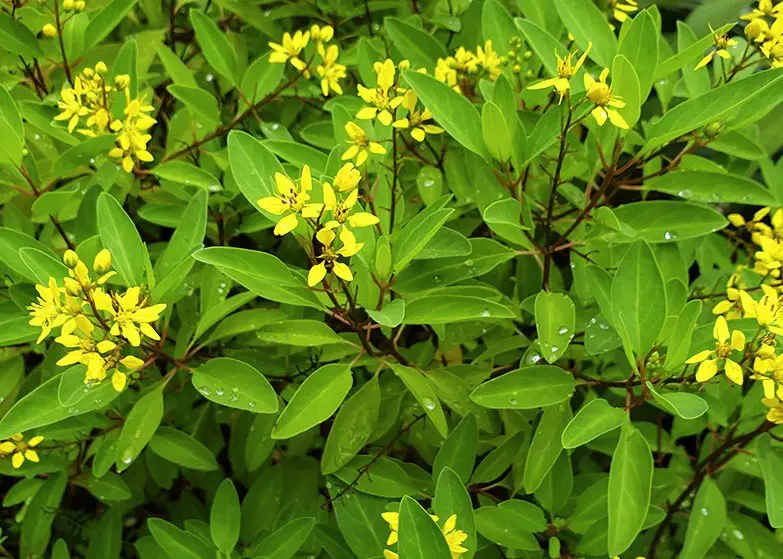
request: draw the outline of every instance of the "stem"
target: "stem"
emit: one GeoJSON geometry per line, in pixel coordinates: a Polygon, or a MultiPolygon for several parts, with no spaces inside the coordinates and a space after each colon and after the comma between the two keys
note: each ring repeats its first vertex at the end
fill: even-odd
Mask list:
{"type": "Polygon", "coordinates": [[[63,39],[63,28],[61,22],[59,10],[59,0],[54,0],[54,13],[57,30],[58,40],[61,52],[65,74],[68,82],[73,86],[73,80],[71,70],[68,62],[63,39]]]}
{"type": "Polygon", "coordinates": [[[393,231],[396,213],[396,195],[398,176],[397,140],[397,133],[395,128],[392,132],[393,154],[393,174],[391,196],[391,208],[390,210],[391,214],[389,228],[389,232],[390,236],[393,231]]]}

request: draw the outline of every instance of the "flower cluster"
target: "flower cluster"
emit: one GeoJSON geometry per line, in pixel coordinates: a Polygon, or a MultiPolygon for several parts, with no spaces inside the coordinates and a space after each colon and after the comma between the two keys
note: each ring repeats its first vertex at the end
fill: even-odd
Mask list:
{"type": "Polygon", "coordinates": [[[339,81],[347,77],[346,66],[338,62],[339,48],[336,44],[327,45],[334,37],[334,29],[330,26],[313,25],[309,30],[297,30],[293,34],[284,33],[281,43],[269,42],[272,51],[269,56],[269,62],[281,64],[290,63],[304,78],[310,78],[314,69],[315,73],[320,79],[320,85],[323,96],[329,96],[331,92],[340,95],[344,92],[339,81]],[[315,45],[312,53],[303,61],[303,56],[309,44],[315,45]],[[315,64],[316,54],[320,60],[315,64]]]}
{"type": "Polygon", "coordinates": [[[10,455],[13,468],[17,469],[21,467],[26,460],[37,463],[40,459],[38,454],[35,448],[44,440],[44,436],[35,436],[25,442],[23,434],[16,434],[6,441],[0,442],[0,458],[10,455]]]}
{"type": "Polygon", "coordinates": [[[109,70],[105,63],[99,62],[92,68],[87,68],[75,76],[73,86],[63,86],[58,103],[60,113],[53,118],[57,121],[67,121],[69,133],[76,130],[84,136],[95,137],[108,132],[115,136],[116,147],[109,151],[108,156],[119,160],[124,170],[129,173],[133,170],[136,161],[150,162],[154,159],[146,147],[152,136],[147,132],[157,121],[148,114],[155,109],[146,103],[143,97],[132,97],[130,92],[131,78],[127,75],[116,75],[112,84],[106,82],[105,78],[109,70]],[[123,102],[122,118],[114,118],[118,111],[116,106],[123,102]]]}
{"type": "MultiPolygon", "coordinates": [[[[468,536],[464,531],[456,529],[457,517],[454,513],[445,521],[441,530],[451,553],[452,559],[457,559],[464,553],[469,551],[463,545],[468,536]]],[[[385,512],[380,516],[388,523],[390,530],[390,534],[385,545],[390,546],[396,544],[399,538],[399,512],[385,512]]],[[[384,549],[384,559],[398,559],[400,555],[388,549],[384,549]]],[[[440,517],[430,515],[433,521],[437,523],[440,517]]]]}
{"type": "Polygon", "coordinates": [[[126,346],[139,347],[143,338],[161,340],[153,325],[167,305],[161,304],[150,305],[138,286],[131,287],[122,294],[106,290],[107,281],[116,274],[111,269],[111,253],[103,248],[94,259],[93,270],[100,275],[96,280],[92,279],[88,268],[73,250],[66,251],[64,261],[69,270],[69,276],[62,279],[63,286],[59,286],[55,278],[50,278],[47,286],[35,285],[40,297],[29,308],[31,316],[30,324],[41,328],[40,343],[56,328],[60,328],[60,334],[54,340],[70,351],[56,363],[61,366],[80,364],[86,366],[85,384],[99,383],[110,377],[115,390],[122,391],[125,387],[130,373],[145,365],[143,360],[127,352],[126,346]]]}
{"type": "Polygon", "coordinates": [[[321,282],[331,270],[341,280],[352,281],[353,275],[348,265],[337,259],[352,257],[363,247],[363,243],[358,243],[351,229],[376,225],[379,221],[378,217],[370,213],[356,210],[359,197],[358,185],[361,179],[361,172],[351,163],[345,163],[335,177],[333,183],[323,182],[322,187],[323,203],[309,202],[313,184],[310,168],[306,164],[302,169],[298,185],[288,177],[280,173],[275,173],[276,194],[258,200],[258,205],[264,210],[274,215],[281,216],[274,229],[275,235],[284,235],[294,230],[299,225],[301,217],[315,234],[312,258],[313,264],[308,275],[308,285],[312,287],[321,282]],[[340,247],[335,247],[335,242],[339,237],[340,247]]]}
{"type": "MultiPolygon", "coordinates": [[[[66,12],[78,13],[84,11],[86,8],[86,4],[85,0],[63,0],[62,7],[66,12]]],[[[56,37],[58,33],[57,27],[51,23],[47,23],[42,26],[41,30],[44,36],[50,38],[56,37]]],[[[72,17],[69,15],[62,18],[61,27],[64,27],[65,23],[72,17]]]]}
{"type": "Polygon", "coordinates": [[[451,87],[456,91],[462,93],[473,90],[475,85],[482,78],[486,78],[494,82],[501,73],[501,68],[505,62],[505,57],[499,56],[493,48],[491,40],[487,40],[483,46],[477,45],[475,53],[462,47],[458,48],[453,56],[438,59],[434,72],[435,78],[451,87]]]}
{"type": "Polygon", "coordinates": [[[625,21],[629,18],[629,14],[638,10],[638,4],[637,0],[610,0],[610,7],[613,17],[617,22],[621,23],[625,21]]]}

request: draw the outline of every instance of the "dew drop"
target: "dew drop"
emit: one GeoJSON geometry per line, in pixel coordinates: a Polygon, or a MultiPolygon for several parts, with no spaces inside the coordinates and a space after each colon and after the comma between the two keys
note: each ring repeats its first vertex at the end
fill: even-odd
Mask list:
{"type": "Polygon", "coordinates": [[[211,394],[210,390],[206,387],[201,387],[198,389],[201,394],[205,396],[209,396],[211,394]]]}
{"type": "Polygon", "coordinates": [[[434,282],[437,283],[441,283],[442,281],[442,280],[441,276],[437,275],[433,277],[434,282]]]}
{"type": "Polygon", "coordinates": [[[80,410],[76,407],[71,407],[67,410],[70,415],[74,415],[79,413],[80,410]]]}
{"type": "Polygon", "coordinates": [[[326,488],[328,489],[332,487],[332,483],[328,481],[325,484],[326,488]]]}
{"type": "Polygon", "coordinates": [[[558,353],[559,349],[559,346],[551,346],[550,351],[553,355],[554,354],[558,353]]]}
{"type": "Polygon", "coordinates": [[[509,401],[510,405],[514,406],[518,405],[519,402],[517,398],[512,397],[509,401]]]}
{"type": "Polygon", "coordinates": [[[211,82],[214,80],[214,76],[211,74],[207,74],[205,78],[207,82],[211,82]]]}
{"type": "Polygon", "coordinates": [[[489,309],[483,309],[481,313],[481,317],[490,317],[491,315],[491,313],[489,309]]]}
{"type": "Polygon", "coordinates": [[[706,507],[702,507],[700,511],[701,515],[705,517],[709,515],[709,512],[707,508],[706,507]]]}
{"type": "Polygon", "coordinates": [[[733,532],[733,536],[738,540],[744,540],[744,534],[738,530],[735,529],[733,532]]]}
{"type": "Polygon", "coordinates": [[[561,326],[558,330],[558,334],[560,335],[564,335],[568,333],[569,331],[569,329],[565,326],[561,326]]]}
{"type": "Polygon", "coordinates": [[[666,231],[664,234],[664,239],[667,240],[672,240],[674,239],[676,235],[673,233],[669,231],[666,231]]]}
{"type": "Polygon", "coordinates": [[[471,259],[469,259],[464,262],[464,263],[466,266],[471,267],[474,265],[474,261],[471,259]]]}
{"type": "Polygon", "coordinates": [[[435,409],[436,405],[434,401],[430,398],[425,397],[422,402],[425,408],[430,411],[435,409]]]}
{"type": "Polygon", "coordinates": [[[255,406],[255,402],[253,400],[249,400],[248,402],[248,406],[251,408],[254,408],[255,406]]]}
{"type": "Polygon", "coordinates": [[[216,395],[218,396],[222,396],[224,394],[224,390],[221,388],[217,388],[216,391],[216,395]]]}
{"type": "Polygon", "coordinates": [[[140,430],[136,430],[134,433],[134,438],[139,439],[140,439],[142,435],[142,431],[140,430]]]}
{"type": "Polygon", "coordinates": [[[132,449],[128,448],[122,453],[121,457],[121,461],[125,464],[127,465],[131,463],[133,459],[133,454],[132,449]]]}
{"type": "Polygon", "coordinates": [[[422,182],[422,186],[426,188],[430,188],[434,186],[436,182],[431,179],[427,179],[422,182]]]}

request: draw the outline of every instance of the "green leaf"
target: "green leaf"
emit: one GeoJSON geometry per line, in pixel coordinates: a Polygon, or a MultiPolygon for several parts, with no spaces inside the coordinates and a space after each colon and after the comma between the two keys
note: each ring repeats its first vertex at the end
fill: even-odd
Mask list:
{"type": "MultiPolygon", "coordinates": [[[[783,83],[783,69],[770,69],[752,75],[746,78],[728,83],[711,90],[699,97],[683,102],[670,110],[650,127],[647,140],[642,149],[644,151],[651,150],[695,129],[730,115],[731,112],[743,106],[753,105],[755,99],[765,94],[768,90],[778,92],[783,83]]],[[[775,105],[779,100],[779,93],[775,98],[775,105]]]]}
{"type": "Polygon", "coordinates": [[[520,523],[520,519],[513,507],[483,506],[475,511],[476,526],[480,534],[489,540],[499,545],[527,551],[536,551],[540,549],[537,539],[520,523]]]}
{"type": "Polygon", "coordinates": [[[109,3],[104,5],[102,9],[91,19],[84,34],[85,40],[85,48],[93,47],[105,39],[122,21],[125,17],[135,6],[138,0],[113,0],[109,3]]]}
{"type": "Polygon", "coordinates": [[[721,535],[727,523],[727,510],[725,498],[715,481],[710,477],[705,477],[696,495],[689,517],[685,540],[680,556],[696,559],[701,559],[705,557],[721,535]]]}
{"type": "Polygon", "coordinates": [[[405,495],[415,494],[421,492],[413,486],[413,481],[401,464],[385,457],[377,458],[373,456],[358,455],[344,467],[336,472],[335,476],[347,485],[352,483],[356,490],[376,496],[391,498],[400,498],[405,495]],[[357,478],[357,471],[367,471],[366,475],[357,478]]]}
{"type": "Polygon", "coordinates": [[[140,398],[135,404],[126,418],[117,443],[116,463],[118,473],[128,468],[152,438],[160,424],[164,410],[162,391],[165,385],[161,384],[140,398]]]}
{"type": "MultiPolygon", "coordinates": [[[[655,67],[657,63],[659,34],[653,16],[646,9],[631,20],[626,31],[622,35],[617,53],[625,58],[631,69],[645,69],[645,71],[639,71],[635,72],[639,82],[640,104],[646,100],[652,87],[653,79],[650,69],[655,67]]],[[[627,102],[627,97],[622,99],[627,102]]],[[[614,64],[617,64],[616,58],[614,64]]]]}
{"type": "Polygon", "coordinates": [[[152,173],[159,178],[188,186],[198,186],[210,192],[216,192],[222,189],[219,180],[211,173],[204,169],[183,161],[173,160],[161,164],[152,169],[152,173]]]}
{"type": "Polygon", "coordinates": [[[433,69],[438,58],[447,58],[447,52],[441,44],[429,34],[421,29],[408,24],[396,18],[386,17],[384,21],[384,27],[391,44],[399,51],[403,58],[408,59],[414,69],[424,68],[433,69]]]}
{"type": "Polygon", "coordinates": [[[494,481],[504,474],[520,451],[527,442],[527,433],[524,431],[519,431],[507,437],[490,452],[484,458],[476,468],[471,481],[472,484],[486,483],[494,481]]]}
{"type": "Polygon", "coordinates": [[[642,101],[640,79],[632,63],[624,55],[618,55],[614,57],[612,65],[612,88],[615,93],[620,96],[626,107],[616,109],[632,129],[641,116],[641,107],[642,101]]]}
{"type": "Polygon", "coordinates": [[[437,431],[445,438],[448,434],[448,426],[446,418],[437,395],[432,385],[425,375],[411,367],[401,365],[394,363],[389,363],[390,366],[396,375],[402,380],[406,387],[419,403],[437,431]]]}
{"type": "Polygon", "coordinates": [[[278,399],[274,390],[261,372],[244,362],[229,357],[220,357],[209,360],[193,372],[191,379],[192,384],[203,396],[212,401],[228,407],[245,410],[257,413],[276,413],[278,409],[278,399]]]}
{"type": "Polygon", "coordinates": [[[624,411],[613,407],[604,399],[596,398],[583,406],[566,427],[562,435],[562,446],[566,449],[573,449],[585,444],[596,438],[621,426],[626,420],[627,415],[624,411]]]}
{"type": "Polygon", "coordinates": [[[231,553],[239,539],[241,516],[240,504],[236,488],[230,479],[224,479],[218,487],[210,511],[210,533],[213,543],[225,554],[231,553]]]}
{"type": "Polygon", "coordinates": [[[453,90],[447,85],[430,76],[413,71],[405,71],[403,77],[414,90],[426,108],[430,111],[434,118],[454,139],[465,147],[487,160],[489,155],[482,139],[482,129],[481,120],[477,111],[468,99],[453,90]]]}
{"type": "Polygon", "coordinates": [[[774,528],[783,528],[783,481],[780,476],[783,466],[783,457],[773,448],[770,435],[764,434],[759,439],[757,445],[758,460],[764,481],[766,508],[769,523],[774,528]]]}
{"type": "Polygon", "coordinates": [[[709,407],[706,401],[697,395],[684,392],[670,392],[663,394],[659,393],[649,381],[645,384],[655,397],[655,401],[659,403],[662,407],[671,413],[687,420],[695,419],[702,416],[708,411],[709,407]]]}
{"type": "Polygon", "coordinates": [[[525,464],[523,478],[526,492],[531,493],[536,491],[552,468],[563,449],[561,442],[562,434],[566,426],[570,422],[572,415],[570,403],[561,403],[544,408],[543,414],[533,437],[525,464]]]}
{"type": "Polygon", "coordinates": [[[241,90],[251,103],[257,103],[268,96],[277,88],[281,81],[286,65],[269,62],[267,53],[258,57],[246,70],[241,82],[241,90]]]}
{"type": "Polygon", "coordinates": [[[220,121],[220,112],[217,101],[214,96],[207,91],[199,87],[190,87],[179,85],[169,85],[168,90],[175,98],[183,103],[189,111],[193,121],[198,121],[204,131],[208,131],[215,127],[220,121]]]}
{"type": "Polygon", "coordinates": [[[288,559],[294,557],[299,549],[303,546],[310,535],[315,524],[315,518],[306,517],[292,520],[279,528],[250,548],[247,553],[250,557],[276,559],[288,559]]]}
{"type": "Polygon", "coordinates": [[[554,37],[547,31],[534,22],[528,19],[519,18],[515,18],[514,23],[524,36],[527,42],[541,61],[549,76],[557,76],[557,55],[564,59],[568,54],[568,50],[554,37]]]}
{"type": "Polygon", "coordinates": [[[407,324],[446,324],[459,321],[489,319],[506,319],[515,317],[514,313],[507,307],[481,297],[461,295],[444,295],[432,294],[416,299],[406,304],[405,315],[403,322],[407,324]]]}
{"type": "Polygon", "coordinates": [[[574,303],[568,295],[541,291],[535,298],[535,319],[539,342],[544,358],[550,363],[557,361],[565,352],[575,332],[575,310],[574,303]]]}
{"type": "Polygon", "coordinates": [[[257,331],[257,336],[260,341],[271,344],[277,344],[307,347],[314,347],[328,344],[345,343],[347,342],[335,332],[324,322],[306,319],[287,320],[264,326],[257,331]]]}
{"type": "Polygon", "coordinates": [[[395,299],[390,301],[380,310],[374,310],[368,309],[367,312],[372,319],[385,326],[393,328],[400,325],[404,319],[405,315],[405,302],[401,299],[395,299]]]}
{"type": "Polygon", "coordinates": [[[617,40],[613,32],[609,27],[605,16],[593,2],[582,0],[555,0],[554,3],[561,20],[570,33],[574,35],[576,43],[583,52],[591,41],[593,46],[589,57],[602,67],[609,67],[617,51],[617,40]]]}
{"type": "Polygon", "coordinates": [[[421,506],[409,496],[405,496],[400,503],[399,516],[399,530],[398,553],[402,559],[450,559],[452,556],[446,541],[438,526],[421,506]]]}
{"type": "Polygon", "coordinates": [[[171,462],[190,469],[208,471],[218,469],[218,464],[212,452],[200,442],[186,433],[170,427],[159,427],[150,441],[149,446],[154,453],[171,462]]]}
{"type": "Polygon", "coordinates": [[[714,35],[723,35],[733,28],[737,24],[733,23],[728,23],[718,28],[713,32],[708,33],[698,40],[691,43],[686,49],[681,49],[675,54],[658,62],[653,77],[654,82],[662,79],[682,68],[691,64],[695,66],[699,59],[703,56],[705,51],[714,44],[714,35]]]}
{"type": "Polygon", "coordinates": [[[747,204],[757,206],[772,205],[776,203],[774,195],[761,184],[749,178],[739,175],[697,170],[687,170],[668,173],[653,178],[645,182],[645,188],[678,196],[685,199],[698,202],[747,204]]]}
{"type": "Polygon", "coordinates": [[[211,264],[232,279],[243,285],[254,293],[269,300],[321,309],[322,305],[312,291],[306,288],[304,278],[295,276],[289,268],[278,258],[270,254],[251,250],[226,247],[211,247],[194,252],[193,256],[197,261],[211,264]]]}
{"type": "Polygon", "coordinates": [[[195,535],[180,529],[174,525],[160,518],[149,518],[148,525],[151,534],[159,546],[170,556],[179,559],[214,559],[216,553],[208,545],[195,535]]]}
{"type": "Polygon", "coordinates": [[[459,557],[463,559],[471,559],[477,550],[477,544],[474,514],[472,502],[464,484],[466,480],[460,478],[458,474],[446,466],[438,474],[433,505],[435,514],[445,521],[452,515],[456,515],[456,529],[468,534],[461,546],[468,550],[459,557]]]}
{"type": "MultiPolygon", "coordinates": [[[[699,237],[724,228],[729,223],[720,213],[704,205],[667,200],[653,200],[626,204],[615,208],[614,212],[617,218],[631,227],[638,233],[639,237],[650,243],[673,242],[699,237]]],[[[614,242],[628,242],[628,238],[619,234],[613,234],[608,238],[614,242]]]]}
{"type": "Polygon", "coordinates": [[[19,249],[19,256],[22,261],[27,267],[35,278],[37,283],[44,285],[48,285],[49,278],[55,278],[60,283],[64,277],[68,276],[69,272],[68,268],[59,260],[53,257],[48,253],[35,248],[27,247],[23,247],[19,249]]]}
{"type": "Polygon", "coordinates": [[[18,231],[4,227],[0,227],[0,260],[5,264],[8,269],[12,270],[33,282],[37,282],[37,277],[22,260],[20,253],[20,249],[27,247],[40,251],[54,258],[54,254],[46,247],[33,237],[18,231]]]}
{"type": "Polygon", "coordinates": [[[19,539],[20,555],[24,557],[43,557],[52,533],[52,525],[55,518],[55,512],[59,509],[67,485],[68,479],[66,472],[59,472],[46,479],[33,497],[26,509],[19,539]]]}
{"type": "Polygon", "coordinates": [[[292,141],[284,140],[265,140],[262,144],[278,157],[299,167],[306,165],[310,166],[313,175],[318,176],[326,172],[327,162],[327,156],[319,150],[307,145],[292,141]]]}
{"type": "Polygon", "coordinates": [[[179,57],[168,45],[161,43],[156,47],[156,52],[162,63],[167,75],[175,85],[183,85],[181,86],[196,88],[198,85],[193,74],[179,57]]]}
{"type": "MultiPolygon", "coordinates": [[[[357,557],[382,557],[389,531],[388,524],[382,519],[381,514],[386,511],[387,500],[369,495],[358,491],[347,500],[342,496],[333,501],[334,510],[338,525],[350,548],[357,557]]],[[[335,499],[342,490],[340,485],[330,482],[331,486],[327,485],[331,499],[335,499]]]]}
{"type": "Polygon", "coordinates": [[[321,473],[326,475],[336,472],[352,459],[369,440],[375,427],[380,409],[381,395],[377,376],[373,376],[347,400],[340,408],[328,435],[321,460],[321,473]]]}
{"type": "Polygon", "coordinates": [[[254,208],[258,209],[258,200],[273,193],[275,189],[274,176],[276,172],[284,173],[284,169],[273,153],[260,142],[250,135],[241,131],[234,130],[229,133],[227,142],[228,148],[228,157],[232,174],[241,192],[254,208]]]}
{"type": "Polygon", "coordinates": [[[443,470],[448,469],[459,477],[464,484],[469,481],[475,464],[478,448],[478,425],[474,414],[469,411],[449,434],[440,447],[434,461],[432,469],[434,479],[438,480],[443,470]]]}
{"type": "Polygon", "coordinates": [[[486,0],[482,7],[481,23],[482,27],[482,35],[485,41],[492,41],[492,48],[499,53],[508,53],[511,49],[511,38],[516,35],[514,21],[505,6],[497,0],[486,0]]]}
{"type": "MultiPolygon", "coordinates": [[[[486,147],[493,158],[501,162],[506,162],[511,158],[512,154],[513,137],[510,128],[507,124],[503,114],[496,104],[488,100],[483,106],[481,118],[483,139],[486,147]]],[[[512,118],[516,116],[512,114],[508,116],[512,118]]]]}
{"type": "Polygon", "coordinates": [[[197,9],[191,9],[189,13],[190,21],[196,34],[196,38],[203,54],[209,64],[219,73],[234,85],[238,84],[238,65],[237,56],[231,43],[215,21],[197,9]]]}
{"type": "Polygon", "coordinates": [[[483,210],[483,218],[492,231],[502,238],[527,248],[531,245],[523,231],[530,228],[522,224],[522,206],[520,202],[512,197],[500,200],[494,201],[483,210]]]}
{"type": "Polygon", "coordinates": [[[667,341],[667,351],[664,366],[665,370],[670,371],[677,369],[691,356],[689,353],[691,345],[692,335],[694,329],[702,308],[702,303],[698,300],[694,300],[687,303],[679,313],[667,341]]]}
{"type": "Polygon", "coordinates": [[[4,47],[2,49],[25,58],[30,61],[34,58],[42,58],[44,55],[40,48],[37,40],[34,34],[21,22],[11,18],[6,12],[0,13],[0,41],[4,47]]]}
{"type": "Polygon", "coordinates": [[[132,492],[121,476],[112,472],[108,472],[100,477],[91,476],[87,482],[87,489],[96,497],[102,501],[122,501],[132,498],[132,492]]]}
{"type": "Polygon", "coordinates": [[[398,273],[402,270],[422,251],[455,210],[448,208],[442,208],[440,204],[435,203],[429,206],[413,218],[398,232],[394,236],[392,240],[393,272],[398,273]]]}
{"type": "Polygon", "coordinates": [[[288,439],[326,420],[337,410],[353,384],[353,379],[350,366],[341,364],[335,363],[322,366],[306,378],[283,410],[272,432],[272,437],[276,439],[288,439]]]}
{"type": "Polygon", "coordinates": [[[98,197],[97,210],[98,228],[103,246],[111,252],[113,267],[129,286],[138,286],[145,283],[146,272],[150,265],[147,249],[131,219],[116,198],[105,192],[98,197]]]}
{"type": "Polygon", "coordinates": [[[612,312],[615,324],[619,325],[621,316],[632,347],[637,356],[645,356],[654,343],[666,319],[666,300],[664,283],[653,252],[648,244],[642,241],[638,241],[629,248],[618,269],[612,283],[611,295],[612,299],[612,312]]]}
{"type": "Polygon", "coordinates": [[[484,407],[492,409],[533,409],[560,403],[570,398],[574,391],[575,383],[573,376],[567,371],[552,365],[540,365],[513,370],[479,385],[471,394],[471,400],[484,407]]]}
{"type": "MultiPolygon", "coordinates": [[[[208,194],[204,191],[200,191],[195,194],[186,207],[179,224],[170,239],[163,253],[155,264],[154,270],[157,277],[162,279],[160,285],[184,258],[191,263],[195,263],[191,255],[193,251],[203,246],[208,218],[208,194]]],[[[153,300],[158,301],[162,298],[153,296],[153,300]]]]}
{"type": "Polygon", "coordinates": [[[641,432],[630,424],[626,424],[623,428],[618,445],[613,455],[610,468],[608,502],[609,519],[608,536],[608,555],[619,555],[628,549],[642,528],[649,507],[653,470],[653,460],[649,445],[641,432]]]}

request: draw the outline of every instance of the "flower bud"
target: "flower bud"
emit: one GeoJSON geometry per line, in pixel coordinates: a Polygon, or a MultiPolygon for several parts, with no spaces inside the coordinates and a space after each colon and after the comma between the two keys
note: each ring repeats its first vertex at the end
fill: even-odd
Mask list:
{"type": "Polygon", "coordinates": [[[81,12],[85,10],[86,6],[86,2],[83,0],[77,0],[75,3],[74,10],[78,12],[81,12]]]}
{"type": "Polygon", "coordinates": [[[55,26],[51,24],[45,24],[42,28],[42,32],[44,36],[51,38],[56,37],[57,35],[57,30],[55,26]]]}
{"type": "Polygon", "coordinates": [[[95,66],[95,72],[99,74],[103,74],[107,72],[108,72],[108,70],[107,66],[103,61],[99,61],[95,66]]]}
{"type": "Polygon", "coordinates": [[[744,30],[744,32],[748,40],[755,41],[757,40],[762,41],[770,30],[769,25],[763,18],[757,18],[748,23],[744,30]]]}
{"type": "Polygon", "coordinates": [[[73,10],[75,6],[75,0],[63,0],[63,4],[62,5],[65,10],[73,10]]]}
{"type": "Polygon", "coordinates": [[[79,257],[75,251],[68,249],[64,254],[63,261],[67,267],[72,269],[76,267],[79,262],[79,257]]]}
{"type": "Polygon", "coordinates": [[[115,76],[114,83],[118,89],[123,90],[127,88],[130,84],[131,79],[129,75],[125,74],[115,76]]]}
{"type": "Polygon", "coordinates": [[[411,65],[410,61],[406,59],[401,61],[397,64],[397,68],[400,70],[406,70],[410,69],[411,65]]]}
{"type": "Polygon", "coordinates": [[[72,296],[78,296],[82,293],[82,289],[80,284],[74,279],[66,276],[63,280],[66,292],[67,293],[72,296]]]}
{"type": "Polygon", "coordinates": [[[745,225],[745,221],[742,215],[735,213],[728,215],[728,219],[731,224],[736,227],[741,227],[745,225]]]}
{"type": "Polygon", "coordinates": [[[96,273],[102,274],[107,272],[111,267],[111,254],[109,250],[104,248],[97,254],[94,260],[93,268],[96,273]]]}

